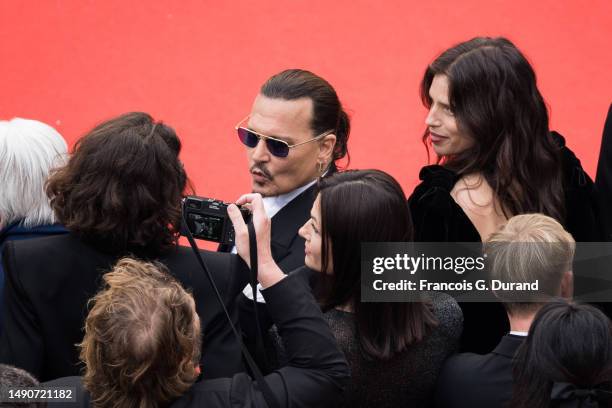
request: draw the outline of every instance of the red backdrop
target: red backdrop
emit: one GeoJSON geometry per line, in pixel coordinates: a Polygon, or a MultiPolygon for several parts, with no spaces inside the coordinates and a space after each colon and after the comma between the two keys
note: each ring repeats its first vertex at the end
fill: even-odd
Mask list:
{"type": "Polygon", "coordinates": [[[199,194],[230,200],[249,189],[245,155],[232,127],[247,114],[260,85],[270,75],[288,67],[302,67],[320,74],[334,85],[353,119],[350,147],[352,168],[380,168],[393,174],[409,193],[418,181],[418,170],[427,160],[420,138],[426,113],[418,98],[418,83],[427,64],[442,50],[457,42],[479,35],[506,35],[524,51],[536,69],[542,93],[550,107],[552,126],[564,135],[590,174],[594,174],[605,113],[612,99],[612,2],[605,0],[578,1],[540,0],[486,1],[466,0],[411,1],[307,0],[261,1],[137,1],[102,0],[4,1],[0,3],[1,84],[0,119],[16,116],[39,119],[55,126],[71,144],[95,123],[126,111],[143,110],[176,128],[184,143],[183,160],[199,194]]]}

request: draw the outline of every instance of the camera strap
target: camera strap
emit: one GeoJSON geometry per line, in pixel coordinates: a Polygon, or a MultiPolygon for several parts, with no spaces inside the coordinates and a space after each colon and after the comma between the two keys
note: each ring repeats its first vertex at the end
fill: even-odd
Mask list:
{"type": "Polygon", "coordinates": [[[257,360],[263,365],[265,370],[269,370],[269,364],[266,353],[263,337],[263,333],[261,329],[261,322],[259,316],[259,307],[257,299],[258,290],[257,289],[258,283],[257,278],[258,274],[257,249],[256,235],[252,221],[247,224],[249,236],[250,262],[251,268],[250,281],[250,285],[253,295],[253,303],[256,331],[255,339],[256,341],[256,347],[255,352],[257,360]]]}
{"type": "MultiPolygon", "coordinates": [[[[186,221],[183,214],[183,223],[185,224],[184,233],[187,238],[199,264],[210,282],[216,297],[224,313],[234,335],[241,348],[242,353],[261,390],[265,401],[270,408],[280,408],[280,405],[257,365],[243,342],[240,334],[234,325],[213,278],[211,273],[202,257],[191,232],[186,226],[186,221]]],[[[251,272],[251,286],[253,282],[255,278],[255,290],[257,279],[257,245],[255,232],[251,221],[247,225],[249,234],[251,272]]],[[[259,330],[259,321],[258,324],[258,332],[261,333],[259,330]]]]}

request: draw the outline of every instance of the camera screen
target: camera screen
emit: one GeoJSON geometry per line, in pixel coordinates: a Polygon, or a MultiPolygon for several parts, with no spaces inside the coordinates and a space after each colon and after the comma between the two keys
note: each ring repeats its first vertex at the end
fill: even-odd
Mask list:
{"type": "Polygon", "coordinates": [[[222,238],[223,218],[209,215],[204,215],[189,213],[189,225],[190,229],[195,236],[206,240],[221,241],[222,238]]]}

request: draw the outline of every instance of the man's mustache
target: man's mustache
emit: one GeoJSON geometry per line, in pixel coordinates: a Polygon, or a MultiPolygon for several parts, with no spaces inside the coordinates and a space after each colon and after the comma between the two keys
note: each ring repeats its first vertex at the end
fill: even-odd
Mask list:
{"type": "Polygon", "coordinates": [[[250,169],[251,174],[254,170],[257,170],[263,174],[264,176],[270,180],[273,178],[271,174],[264,166],[258,165],[253,165],[250,169]]]}

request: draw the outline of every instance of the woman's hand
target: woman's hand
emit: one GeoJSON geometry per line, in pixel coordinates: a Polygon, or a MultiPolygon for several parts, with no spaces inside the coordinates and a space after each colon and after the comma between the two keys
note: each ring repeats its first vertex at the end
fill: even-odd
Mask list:
{"type": "Polygon", "coordinates": [[[264,288],[271,286],[277,282],[285,276],[272,258],[270,245],[271,239],[271,220],[266,214],[261,195],[256,193],[243,195],[236,201],[236,205],[232,204],[228,207],[228,214],[233,224],[235,231],[235,242],[238,253],[245,262],[250,266],[250,255],[248,229],[237,206],[238,205],[246,206],[252,210],[252,220],[256,234],[257,244],[258,270],[258,280],[264,288]]]}

